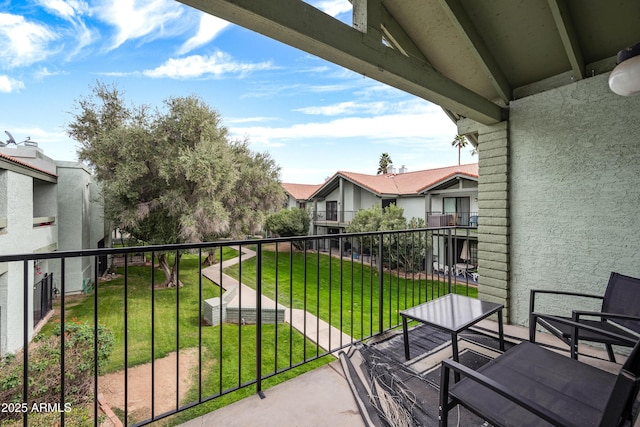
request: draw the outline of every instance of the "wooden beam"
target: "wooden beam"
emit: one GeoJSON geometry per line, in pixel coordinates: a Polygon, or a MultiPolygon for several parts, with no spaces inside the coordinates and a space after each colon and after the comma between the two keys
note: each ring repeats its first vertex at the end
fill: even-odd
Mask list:
{"type": "Polygon", "coordinates": [[[572,69],[575,81],[585,78],[585,68],[584,59],[579,44],[575,28],[571,19],[569,10],[564,0],[548,0],[548,4],[550,9],[556,26],[572,69]]]}
{"type": "Polygon", "coordinates": [[[398,51],[385,46],[381,43],[373,44],[359,31],[326,14],[301,0],[274,0],[266,1],[244,0],[179,0],[180,2],[262,34],[384,83],[435,103],[464,116],[484,124],[491,124],[503,121],[507,113],[503,108],[478,94],[444,76],[422,62],[404,55],[398,51]]]}
{"type": "Polygon", "coordinates": [[[406,56],[412,57],[427,64],[430,63],[411,38],[388,11],[385,7],[382,7],[382,31],[386,38],[392,45],[406,56]]]}
{"type": "Polygon", "coordinates": [[[468,43],[471,51],[476,57],[488,76],[494,88],[498,93],[502,101],[507,105],[512,98],[512,89],[504,74],[501,70],[480,34],[472,22],[459,0],[439,0],[441,5],[453,24],[468,43]]]}

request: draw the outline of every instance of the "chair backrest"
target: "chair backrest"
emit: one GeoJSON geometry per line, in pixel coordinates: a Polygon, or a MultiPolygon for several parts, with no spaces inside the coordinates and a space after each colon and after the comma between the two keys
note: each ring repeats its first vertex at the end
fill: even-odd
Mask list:
{"type": "Polygon", "coordinates": [[[604,427],[611,426],[618,426],[621,419],[627,419],[632,416],[633,408],[638,392],[638,383],[640,380],[640,340],[634,347],[629,356],[623,365],[617,377],[615,384],[600,422],[600,426],[604,427]]]}
{"type": "MultiPolygon", "coordinates": [[[[609,282],[604,297],[602,305],[602,312],[631,315],[640,317],[640,279],[623,275],[613,272],[610,277],[609,282]]],[[[640,322],[631,320],[614,320],[614,322],[640,334],[640,322]]]]}

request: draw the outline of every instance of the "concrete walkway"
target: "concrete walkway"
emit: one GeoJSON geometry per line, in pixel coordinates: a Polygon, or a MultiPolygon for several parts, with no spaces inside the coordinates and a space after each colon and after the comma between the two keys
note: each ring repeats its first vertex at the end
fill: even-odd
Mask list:
{"type": "MultiPolygon", "coordinates": [[[[279,304],[262,294],[261,301],[262,309],[273,309],[277,308],[284,309],[285,321],[315,344],[328,351],[353,342],[351,337],[312,314],[300,309],[294,309],[279,304]]],[[[234,296],[228,303],[227,307],[250,308],[256,308],[257,294],[254,289],[246,285],[239,283],[236,279],[220,272],[226,268],[248,260],[255,257],[256,253],[248,248],[243,247],[241,256],[213,265],[202,270],[203,276],[220,286],[227,292],[235,292],[234,296]]],[[[239,246],[233,249],[240,250],[239,246]]]]}
{"type": "MultiPolygon", "coordinates": [[[[283,427],[306,426],[312,427],[337,426],[346,426],[361,427],[365,426],[339,360],[337,360],[293,379],[264,390],[264,400],[256,394],[210,413],[184,423],[182,427],[224,426],[229,427],[283,427]]],[[[300,309],[292,309],[279,304],[263,295],[261,302],[263,308],[285,308],[285,321],[325,350],[330,350],[351,342],[351,337],[313,315],[300,309]]],[[[235,290],[235,294],[226,307],[236,307],[255,308],[257,295],[255,290],[220,271],[220,270],[255,257],[255,252],[246,248],[242,248],[243,255],[203,269],[202,275],[222,287],[227,293],[235,290]]]]}

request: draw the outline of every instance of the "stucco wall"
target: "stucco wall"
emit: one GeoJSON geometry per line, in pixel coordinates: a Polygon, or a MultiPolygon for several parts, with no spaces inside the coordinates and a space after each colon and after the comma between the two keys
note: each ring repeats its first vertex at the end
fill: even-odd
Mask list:
{"type": "MultiPolygon", "coordinates": [[[[344,180],[343,183],[343,187],[344,203],[342,208],[345,212],[349,211],[352,212],[356,210],[355,205],[355,195],[354,184],[348,181],[344,180]]],[[[340,201],[338,199],[339,203],[340,205],[340,201]]]]}
{"type": "Polygon", "coordinates": [[[424,221],[426,216],[425,207],[425,196],[418,196],[416,197],[405,197],[397,199],[397,206],[404,210],[403,214],[406,219],[409,220],[413,217],[422,218],[424,221]]]}
{"type": "Polygon", "coordinates": [[[374,194],[369,191],[365,191],[363,190],[361,194],[361,201],[360,208],[363,209],[368,209],[374,206],[381,206],[381,199],[374,194]]]}
{"type": "Polygon", "coordinates": [[[510,156],[511,264],[510,285],[513,323],[527,324],[529,288],[548,288],[583,291],[601,294],[605,289],[610,272],[614,271],[634,276],[640,276],[640,103],[640,97],[620,97],[610,92],[607,86],[608,75],[600,75],[567,86],[511,102],[509,134],[510,156]]]}
{"type": "MultiPolygon", "coordinates": [[[[98,243],[105,235],[105,230],[103,216],[103,208],[98,186],[93,182],[90,172],[80,163],[72,162],[57,162],[57,172],[58,176],[57,195],[59,214],[59,249],[65,250],[96,249],[98,243]]],[[[66,269],[65,292],[74,293],[82,291],[84,279],[92,278],[94,269],[94,259],[89,257],[71,259],[67,261],[66,269]]],[[[60,274],[59,270],[55,273],[60,274]]]]}
{"type": "MultiPolygon", "coordinates": [[[[34,233],[33,222],[33,200],[31,196],[33,189],[33,178],[12,172],[6,171],[7,226],[6,233],[0,236],[0,253],[4,254],[21,253],[29,253],[40,247],[46,246],[44,233],[34,233]]],[[[0,292],[2,311],[2,343],[5,347],[1,348],[2,352],[13,352],[22,347],[23,343],[23,262],[12,262],[7,265],[7,271],[0,282],[0,292]]],[[[32,313],[33,294],[30,286],[29,303],[29,312],[32,313]]],[[[29,262],[28,270],[32,275],[33,269],[33,263],[29,262]]],[[[32,316],[29,316],[30,326],[32,323],[32,316]]],[[[53,226],[48,226],[43,228],[49,229],[53,226]]]]}

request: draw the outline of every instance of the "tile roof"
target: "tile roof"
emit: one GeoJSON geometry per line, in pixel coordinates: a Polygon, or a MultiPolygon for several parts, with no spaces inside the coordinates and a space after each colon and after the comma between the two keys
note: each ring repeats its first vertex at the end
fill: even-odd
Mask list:
{"type": "Polygon", "coordinates": [[[328,180],[326,184],[341,176],[350,181],[377,194],[383,194],[406,195],[418,194],[426,189],[446,181],[455,176],[464,176],[474,179],[478,179],[478,163],[459,165],[447,167],[410,172],[391,174],[372,175],[340,171],[328,180]]]}
{"type": "Polygon", "coordinates": [[[317,191],[323,184],[312,185],[306,184],[280,183],[287,193],[289,193],[295,200],[306,200],[310,199],[311,195],[317,191]]]}
{"type": "Polygon", "coordinates": [[[51,176],[53,177],[57,177],[57,175],[56,174],[51,172],[34,166],[28,163],[3,153],[0,153],[0,158],[11,161],[11,162],[28,168],[51,176]]]}

